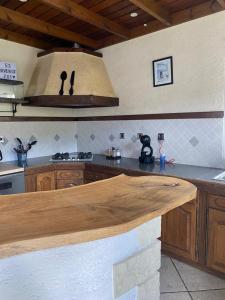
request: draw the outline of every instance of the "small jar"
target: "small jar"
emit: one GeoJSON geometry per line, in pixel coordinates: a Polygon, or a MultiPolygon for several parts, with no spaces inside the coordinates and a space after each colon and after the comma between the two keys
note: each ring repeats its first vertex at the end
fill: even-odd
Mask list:
{"type": "Polygon", "coordinates": [[[121,154],[119,149],[116,150],[116,155],[117,157],[121,157],[121,154]]]}

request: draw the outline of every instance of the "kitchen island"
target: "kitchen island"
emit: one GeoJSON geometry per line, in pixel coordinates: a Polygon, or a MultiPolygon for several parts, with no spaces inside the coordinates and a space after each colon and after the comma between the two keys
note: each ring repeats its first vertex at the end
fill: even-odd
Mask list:
{"type": "Polygon", "coordinates": [[[87,185],[54,191],[21,194],[17,195],[1,196],[0,212],[0,295],[4,296],[3,300],[22,299],[59,300],[63,299],[106,300],[118,299],[122,300],[141,299],[159,299],[159,281],[158,270],[160,266],[160,244],[159,240],[161,228],[160,216],[177,207],[192,200],[196,197],[196,187],[190,183],[180,179],[157,176],[130,177],[123,175],[87,185]]]}

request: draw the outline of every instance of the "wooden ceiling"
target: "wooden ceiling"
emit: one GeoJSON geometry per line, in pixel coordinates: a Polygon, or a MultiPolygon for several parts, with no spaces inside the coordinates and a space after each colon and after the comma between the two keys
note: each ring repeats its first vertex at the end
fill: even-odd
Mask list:
{"type": "Polygon", "coordinates": [[[55,47],[72,47],[75,41],[82,46],[92,49],[97,49],[162,29],[213,13],[220,11],[225,9],[225,0],[121,0],[29,0],[25,3],[18,0],[0,0],[0,38],[9,40],[43,49],[47,49],[55,47]],[[133,18],[129,14],[134,12],[138,13],[137,17],[133,18]]]}

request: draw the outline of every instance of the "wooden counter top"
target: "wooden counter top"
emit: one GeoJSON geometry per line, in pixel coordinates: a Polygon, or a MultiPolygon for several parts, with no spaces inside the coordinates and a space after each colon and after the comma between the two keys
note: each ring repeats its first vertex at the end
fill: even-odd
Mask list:
{"type": "Polygon", "coordinates": [[[0,196],[0,256],[1,258],[31,251],[56,247],[90,241],[108,237],[126,232],[189,201],[193,200],[196,196],[196,187],[187,181],[163,176],[154,176],[132,177],[121,175],[113,178],[85,185],[62,190],[21,194],[16,195],[0,196]]]}

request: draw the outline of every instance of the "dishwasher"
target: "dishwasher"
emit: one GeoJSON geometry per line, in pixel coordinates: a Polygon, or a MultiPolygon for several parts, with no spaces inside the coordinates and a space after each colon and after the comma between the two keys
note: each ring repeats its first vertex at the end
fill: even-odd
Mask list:
{"type": "Polygon", "coordinates": [[[0,195],[5,195],[22,193],[25,192],[25,184],[24,173],[22,172],[18,173],[16,173],[8,175],[4,175],[0,176],[0,195]]]}

